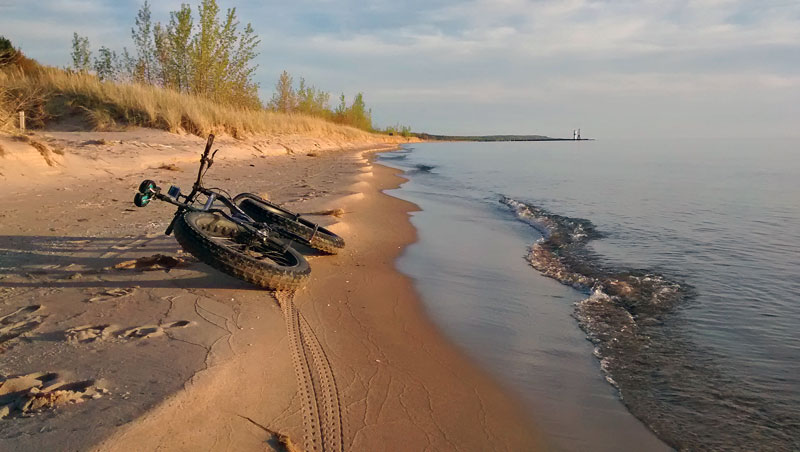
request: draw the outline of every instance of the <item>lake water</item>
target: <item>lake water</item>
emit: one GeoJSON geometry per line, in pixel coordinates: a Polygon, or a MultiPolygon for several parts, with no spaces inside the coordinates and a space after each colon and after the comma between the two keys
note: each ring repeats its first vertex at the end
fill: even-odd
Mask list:
{"type": "Polygon", "coordinates": [[[551,434],[554,447],[565,450],[651,450],[659,448],[734,450],[800,450],[800,150],[791,140],[680,140],[676,139],[506,143],[421,143],[379,157],[377,162],[405,170],[409,181],[390,194],[416,203],[423,209],[412,216],[420,240],[408,248],[397,265],[413,278],[430,314],[448,336],[526,402],[539,425],[551,434]]]}

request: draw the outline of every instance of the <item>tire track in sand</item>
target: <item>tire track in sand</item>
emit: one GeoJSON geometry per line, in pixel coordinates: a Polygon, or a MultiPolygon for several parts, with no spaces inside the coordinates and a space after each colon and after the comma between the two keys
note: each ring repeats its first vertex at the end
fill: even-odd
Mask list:
{"type": "Polygon", "coordinates": [[[307,451],[322,451],[343,452],[341,411],[337,387],[329,360],[315,334],[306,320],[296,308],[293,302],[293,292],[280,291],[275,294],[284,314],[301,403],[305,433],[304,444],[307,451]]]}
{"type": "Polygon", "coordinates": [[[342,439],[342,429],[341,411],[338,392],[330,362],[315,334],[304,317],[298,313],[300,324],[300,330],[304,346],[311,352],[314,370],[316,370],[315,378],[317,398],[322,401],[322,408],[321,413],[322,417],[323,451],[342,452],[343,448],[342,439]]]}

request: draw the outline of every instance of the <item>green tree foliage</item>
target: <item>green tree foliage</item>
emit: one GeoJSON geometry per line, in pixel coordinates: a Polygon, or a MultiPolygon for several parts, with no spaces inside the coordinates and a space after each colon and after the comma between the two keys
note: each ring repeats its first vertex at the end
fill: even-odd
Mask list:
{"type": "Polygon", "coordinates": [[[153,27],[154,61],[154,66],[155,72],[154,76],[155,84],[165,87],[171,87],[171,80],[172,76],[169,65],[169,52],[168,39],[166,27],[162,26],[161,23],[156,23],[153,27]]]}
{"type": "Polygon", "coordinates": [[[124,47],[119,57],[117,69],[117,81],[133,81],[133,75],[136,71],[136,60],[130,53],[126,47],[124,47]]]}
{"type": "Polygon", "coordinates": [[[192,67],[189,55],[192,38],[193,21],[191,7],[187,4],[182,4],[179,10],[170,13],[170,21],[166,28],[166,51],[162,64],[167,75],[166,86],[188,94],[191,87],[192,67]]]}
{"type": "Polygon", "coordinates": [[[334,118],[337,118],[340,122],[344,122],[347,110],[346,98],[343,92],[342,94],[341,92],[338,105],[334,111],[334,118]]]}
{"type": "MultiPolygon", "coordinates": [[[[221,102],[246,107],[261,108],[258,96],[258,85],[253,79],[257,66],[253,62],[258,54],[256,49],[260,41],[250,23],[241,30],[235,8],[228,9],[220,21],[220,9],[215,0],[201,0],[197,10],[198,16],[196,24],[190,5],[184,4],[176,11],[170,12],[170,20],[166,25],[153,21],[150,3],[146,0],[137,13],[131,35],[134,45],[132,54],[125,47],[118,57],[112,51],[103,52],[95,62],[95,69],[99,77],[166,87],[182,92],[200,95],[221,102]]],[[[73,49],[74,66],[77,70],[88,71],[88,41],[75,34],[73,49]]]]}
{"type": "Polygon", "coordinates": [[[258,100],[258,91],[259,85],[252,80],[259,65],[253,65],[254,59],[258,56],[257,47],[261,42],[250,23],[245,26],[243,31],[238,37],[238,41],[227,68],[227,75],[230,85],[229,90],[234,100],[242,104],[246,102],[252,103],[260,107],[260,103],[258,100]],[[242,99],[235,97],[240,95],[242,99]]]}
{"type": "Polygon", "coordinates": [[[306,114],[315,116],[326,117],[330,115],[329,101],[330,97],[329,93],[319,90],[314,85],[310,86],[306,85],[305,79],[301,78],[296,94],[297,102],[297,111],[306,114]]]}
{"type": "Polygon", "coordinates": [[[295,90],[292,77],[285,69],[280,75],[275,87],[275,91],[267,107],[274,111],[286,113],[301,113],[324,118],[339,123],[348,125],[368,131],[373,131],[371,115],[371,110],[367,108],[362,93],[358,93],[354,98],[352,103],[348,106],[346,96],[341,94],[338,105],[332,109],[329,104],[330,100],[330,94],[313,86],[307,84],[304,78],[300,78],[299,87],[295,90]]]}
{"type": "MultiPolygon", "coordinates": [[[[251,24],[241,27],[234,8],[227,9],[223,15],[216,0],[199,0],[196,18],[190,4],[182,4],[178,10],[171,12],[167,25],[153,21],[149,0],[145,0],[137,13],[131,35],[134,44],[132,52],[124,47],[119,55],[105,46],[100,48],[99,55],[94,61],[93,69],[101,80],[111,80],[155,85],[241,107],[263,108],[258,96],[258,84],[253,80],[257,67],[254,63],[260,41],[251,24]]],[[[367,107],[362,93],[358,93],[349,105],[343,93],[336,107],[330,107],[330,94],[311,85],[301,78],[297,90],[293,84],[293,77],[284,70],[278,80],[268,108],[279,112],[308,114],[369,131],[373,130],[371,112],[367,107]]],[[[74,33],[72,56],[75,70],[86,72],[90,70],[89,40],[74,33]]],[[[0,59],[3,45],[11,47],[0,39],[0,59]]]]}
{"type": "Polygon", "coordinates": [[[87,37],[82,37],[73,32],[72,49],[71,55],[73,63],[73,69],[74,69],[80,72],[87,72],[91,69],[90,64],[91,54],[89,46],[89,41],[87,37]]]}
{"type": "Polygon", "coordinates": [[[243,32],[238,32],[239,23],[236,18],[236,8],[227,9],[224,22],[219,21],[219,8],[215,0],[203,0],[198,8],[198,30],[192,38],[188,53],[191,67],[190,74],[190,92],[202,95],[218,100],[256,107],[261,107],[257,96],[258,84],[253,81],[252,77],[257,67],[253,65],[253,60],[259,54],[254,50],[260,42],[251,25],[247,24],[243,32]]]}
{"type": "Polygon", "coordinates": [[[14,48],[10,40],[9,40],[3,36],[0,36],[0,67],[13,63],[19,54],[18,50],[14,48]]]}
{"type": "Polygon", "coordinates": [[[345,117],[346,118],[345,123],[352,126],[365,130],[372,130],[371,109],[368,110],[363,99],[363,94],[359,92],[356,95],[351,105],[347,111],[345,117]]]}
{"type": "Polygon", "coordinates": [[[376,130],[377,132],[386,134],[391,135],[396,135],[405,137],[409,137],[413,136],[410,126],[402,126],[399,124],[392,126],[388,126],[382,130],[376,130]]]}
{"type": "Polygon", "coordinates": [[[199,20],[198,25],[199,29],[197,33],[193,36],[189,54],[192,66],[192,90],[196,93],[207,93],[210,89],[210,75],[213,69],[215,57],[213,53],[217,45],[219,38],[219,26],[217,18],[219,8],[214,0],[203,0],[201,4],[198,8],[199,20]]]}
{"type": "Polygon", "coordinates": [[[131,29],[131,34],[136,51],[136,57],[134,68],[133,79],[138,82],[142,83],[153,84],[157,83],[157,75],[159,71],[156,66],[157,62],[153,31],[153,27],[149,2],[146,0],[135,17],[135,27],[131,29]]]}
{"type": "Polygon", "coordinates": [[[363,93],[357,93],[349,107],[347,106],[345,94],[341,94],[340,98],[340,102],[336,109],[332,112],[332,119],[336,122],[352,126],[364,130],[373,131],[371,115],[371,109],[367,109],[363,97],[363,93]]]}
{"type": "Polygon", "coordinates": [[[113,51],[102,45],[98,51],[98,57],[95,58],[94,63],[94,69],[99,79],[104,81],[111,80],[116,80],[118,71],[119,63],[116,52],[113,51]]]}
{"type": "Polygon", "coordinates": [[[274,93],[268,107],[275,111],[286,113],[292,113],[296,111],[297,105],[297,100],[295,91],[293,87],[293,80],[287,71],[284,70],[279,77],[274,93]]]}

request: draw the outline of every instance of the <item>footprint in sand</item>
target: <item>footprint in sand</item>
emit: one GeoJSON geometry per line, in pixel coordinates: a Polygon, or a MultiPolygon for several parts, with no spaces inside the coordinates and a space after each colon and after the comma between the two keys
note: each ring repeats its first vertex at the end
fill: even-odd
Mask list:
{"type": "Polygon", "coordinates": [[[29,374],[4,377],[0,376],[0,419],[29,416],[41,411],[69,404],[81,403],[87,400],[100,398],[109,391],[98,387],[95,380],[68,382],[57,373],[38,372],[29,374]]]}
{"type": "Polygon", "coordinates": [[[35,329],[42,323],[44,317],[38,313],[44,308],[40,305],[31,305],[19,308],[15,311],[0,318],[0,345],[16,338],[35,329]]]}
{"type": "Polygon", "coordinates": [[[91,303],[100,303],[115,299],[121,298],[130,295],[134,293],[137,287],[130,287],[128,288],[119,288],[109,289],[104,291],[99,294],[88,299],[87,301],[91,303]]]}
{"type": "Polygon", "coordinates": [[[114,339],[118,340],[143,339],[158,337],[165,335],[170,329],[183,328],[192,325],[192,322],[187,320],[181,320],[159,325],[147,325],[122,329],[115,325],[110,324],[98,325],[86,325],[70,328],[64,332],[67,342],[76,344],[81,343],[88,343],[98,341],[105,341],[114,339]]]}
{"type": "Polygon", "coordinates": [[[125,338],[140,339],[157,337],[162,336],[171,329],[188,327],[192,322],[184,320],[181,320],[161,325],[147,325],[128,329],[123,331],[118,334],[118,338],[125,338]]]}
{"type": "Polygon", "coordinates": [[[111,338],[116,328],[114,325],[107,324],[105,325],[85,325],[72,328],[65,331],[65,335],[68,342],[73,343],[84,343],[93,342],[99,340],[106,340],[111,338]]]}

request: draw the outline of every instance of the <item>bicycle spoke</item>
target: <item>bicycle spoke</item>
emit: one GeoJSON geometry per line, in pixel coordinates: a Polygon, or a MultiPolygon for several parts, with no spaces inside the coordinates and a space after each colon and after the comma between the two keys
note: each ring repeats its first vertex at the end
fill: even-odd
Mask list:
{"type": "Polygon", "coordinates": [[[213,235],[209,234],[210,238],[219,244],[240,253],[258,260],[268,260],[280,266],[291,266],[295,265],[294,259],[284,251],[274,248],[262,243],[257,243],[253,245],[244,244],[238,241],[233,237],[227,236],[213,235]]]}

